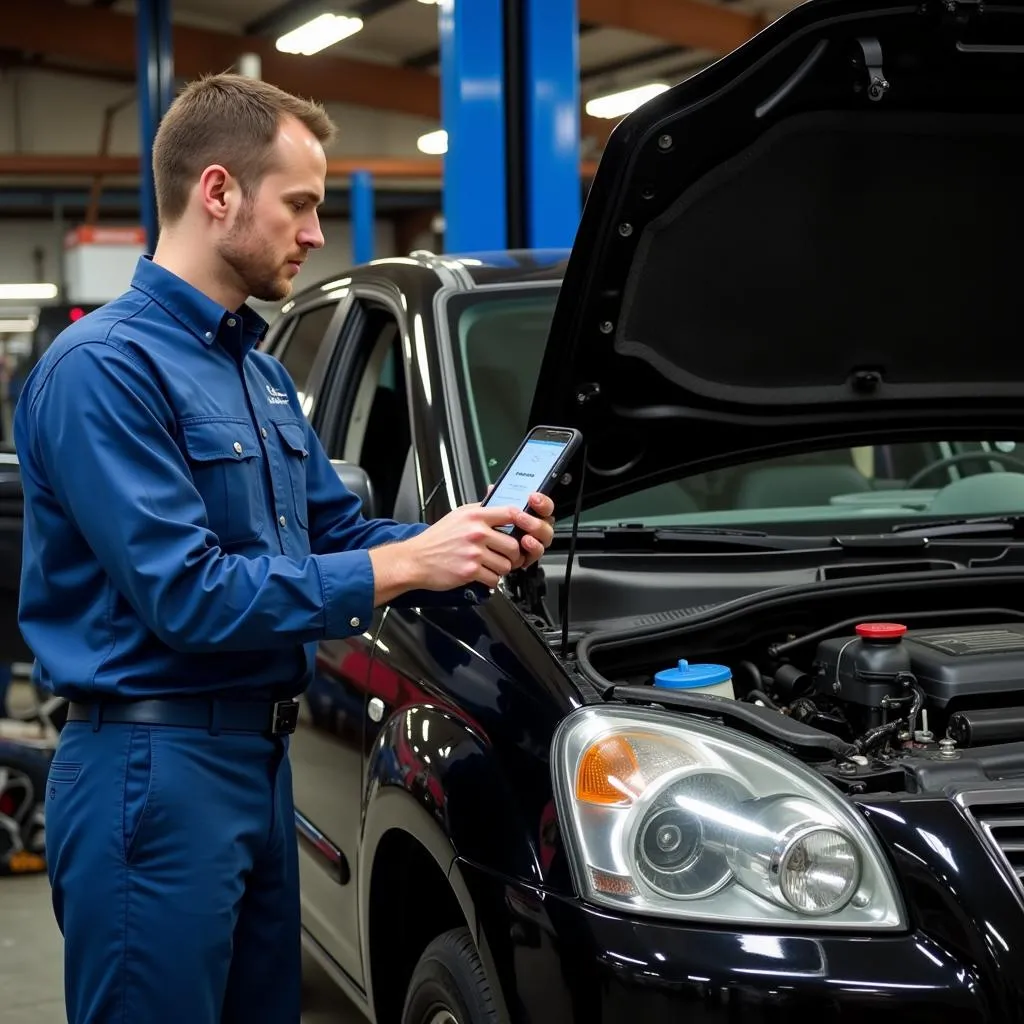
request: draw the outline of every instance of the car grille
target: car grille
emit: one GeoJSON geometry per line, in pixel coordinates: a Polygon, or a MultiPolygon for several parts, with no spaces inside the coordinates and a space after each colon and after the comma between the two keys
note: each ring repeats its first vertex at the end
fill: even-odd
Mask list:
{"type": "Polygon", "coordinates": [[[974,791],[960,794],[957,799],[991,847],[1001,855],[1005,864],[1024,889],[1024,791],[1016,788],[1011,791],[974,791]]]}

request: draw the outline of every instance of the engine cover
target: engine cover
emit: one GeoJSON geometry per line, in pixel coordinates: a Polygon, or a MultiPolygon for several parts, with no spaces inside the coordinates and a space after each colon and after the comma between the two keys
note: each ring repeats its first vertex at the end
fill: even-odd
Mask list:
{"type": "MultiPolygon", "coordinates": [[[[996,704],[1007,704],[1006,697],[1024,693],[1024,624],[1014,622],[995,625],[907,630],[900,639],[892,640],[888,662],[907,666],[925,695],[929,707],[945,709],[959,699],[969,698],[972,706],[983,704],[978,698],[991,697],[996,704]]],[[[895,695],[900,689],[887,683],[865,641],[858,636],[830,638],[819,645],[816,662],[819,692],[831,694],[840,700],[877,708],[887,693],[895,695]]]]}
{"type": "Polygon", "coordinates": [[[1011,623],[1002,625],[908,631],[904,639],[910,654],[911,668],[920,686],[934,706],[943,708],[958,697],[970,696],[975,697],[1015,694],[1024,690],[1024,623],[1011,623]]]}

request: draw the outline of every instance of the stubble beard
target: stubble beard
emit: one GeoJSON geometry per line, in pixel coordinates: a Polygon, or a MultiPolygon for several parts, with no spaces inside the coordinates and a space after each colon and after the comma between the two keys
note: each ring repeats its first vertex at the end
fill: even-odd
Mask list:
{"type": "Polygon", "coordinates": [[[219,254],[241,283],[247,295],[260,301],[277,302],[287,298],[291,291],[291,282],[284,276],[284,268],[274,259],[272,247],[256,226],[252,203],[247,202],[240,211],[237,219],[230,232],[219,245],[219,254]]]}

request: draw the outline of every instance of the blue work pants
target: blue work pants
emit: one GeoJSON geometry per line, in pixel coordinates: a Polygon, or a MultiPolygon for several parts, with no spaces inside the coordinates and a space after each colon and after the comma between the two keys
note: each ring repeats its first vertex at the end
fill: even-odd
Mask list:
{"type": "Polygon", "coordinates": [[[297,854],[291,776],[286,741],[254,734],[210,733],[204,729],[112,723],[70,722],[65,726],[50,770],[46,804],[46,848],[55,915],[65,940],[65,990],[68,1024],[300,1024],[301,963],[297,854]]]}

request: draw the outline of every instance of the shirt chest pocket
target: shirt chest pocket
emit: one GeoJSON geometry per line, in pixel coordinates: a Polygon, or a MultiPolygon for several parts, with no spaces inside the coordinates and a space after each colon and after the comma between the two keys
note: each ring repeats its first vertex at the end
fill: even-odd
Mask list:
{"type": "Polygon", "coordinates": [[[307,485],[306,481],[307,461],[309,453],[304,427],[295,420],[280,420],[273,423],[279,443],[291,490],[292,513],[300,526],[308,531],[307,485]]]}
{"type": "Polygon", "coordinates": [[[217,535],[220,545],[226,548],[256,540],[265,529],[266,503],[264,499],[262,451],[251,423],[237,419],[204,418],[180,422],[184,452],[191,471],[194,483],[206,506],[207,526],[217,535]]]}

